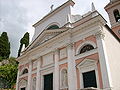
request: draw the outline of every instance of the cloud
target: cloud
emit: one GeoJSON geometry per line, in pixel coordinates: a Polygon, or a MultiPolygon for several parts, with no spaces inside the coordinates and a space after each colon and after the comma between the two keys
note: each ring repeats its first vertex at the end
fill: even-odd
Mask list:
{"type": "Polygon", "coordinates": [[[19,47],[19,41],[20,39],[27,30],[27,28],[26,28],[28,24],[27,23],[28,19],[27,18],[25,9],[22,7],[20,5],[21,2],[17,0],[0,0],[0,32],[1,34],[4,30],[5,31],[7,32],[10,39],[11,47],[11,55],[13,56],[17,56],[17,52],[19,47]]]}

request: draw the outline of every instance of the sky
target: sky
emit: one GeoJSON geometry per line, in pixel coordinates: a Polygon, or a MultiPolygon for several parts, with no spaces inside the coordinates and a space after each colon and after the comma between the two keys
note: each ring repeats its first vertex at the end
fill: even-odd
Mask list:
{"type": "MultiPolygon", "coordinates": [[[[66,2],[68,0],[0,0],[0,35],[3,32],[7,32],[11,46],[11,56],[12,56],[16,57],[17,55],[20,44],[19,42],[21,38],[22,38],[26,31],[30,33],[30,40],[32,39],[34,32],[34,28],[31,26],[34,24],[47,14],[50,12],[50,6],[53,5],[54,5],[53,9],[54,9],[59,6],[66,2]]],[[[73,0],[75,3],[74,8],[73,6],[74,14],[78,14],[82,15],[86,13],[91,10],[91,3],[93,2],[97,11],[99,11],[100,14],[109,22],[108,16],[104,9],[105,5],[107,5],[109,2],[109,0],[73,0]]]]}

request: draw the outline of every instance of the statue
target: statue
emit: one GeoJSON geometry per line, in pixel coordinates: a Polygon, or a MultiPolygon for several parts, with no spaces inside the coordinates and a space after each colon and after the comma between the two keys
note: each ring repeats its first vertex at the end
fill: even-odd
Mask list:
{"type": "Polygon", "coordinates": [[[62,87],[67,87],[68,85],[68,79],[67,74],[67,70],[63,70],[62,75],[63,73],[62,77],[63,75],[62,80],[62,87]]]}

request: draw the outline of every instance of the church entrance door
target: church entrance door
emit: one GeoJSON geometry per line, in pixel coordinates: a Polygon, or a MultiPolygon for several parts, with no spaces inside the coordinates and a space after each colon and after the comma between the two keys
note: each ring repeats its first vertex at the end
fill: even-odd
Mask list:
{"type": "Polygon", "coordinates": [[[44,75],[44,90],[53,90],[53,73],[46,75],[44,75]]]}
{"type": "Polygon", "coordinates": [[[26,90],[25,87],[23,88],[20,89],[22,90],[26,90]]]}

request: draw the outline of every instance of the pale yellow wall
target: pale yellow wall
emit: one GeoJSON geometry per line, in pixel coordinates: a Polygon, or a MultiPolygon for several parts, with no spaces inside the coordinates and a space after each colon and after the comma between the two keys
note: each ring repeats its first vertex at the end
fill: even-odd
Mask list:
{"type": "Polygon", "coordinates": [[[104,39],[106,46],[106,50],[108,57],[108,61],[110,68],[112,80],[113,88],[113,90],[120,90],[120,44],[113,36],[106,28],[106,31],[104,27],[105,34],[105,38],[104,39]]]}

